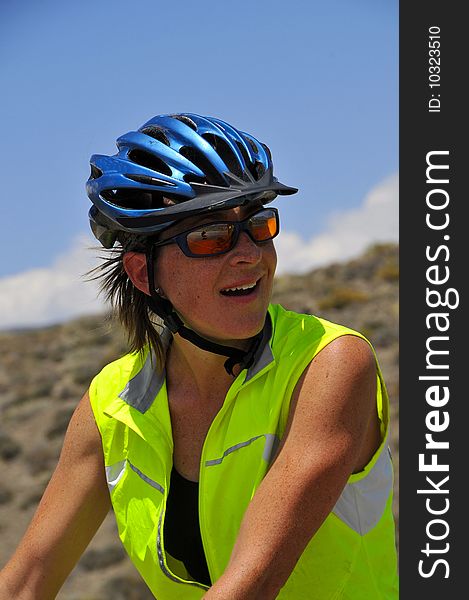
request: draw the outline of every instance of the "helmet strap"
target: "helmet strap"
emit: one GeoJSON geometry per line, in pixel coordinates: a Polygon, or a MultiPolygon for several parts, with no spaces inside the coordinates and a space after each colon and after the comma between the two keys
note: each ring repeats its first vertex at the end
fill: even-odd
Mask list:
{"type": "Polygon", "coordinates": [[[170,301],[160,296],[156,291],[154,279],[155,249],[151,244],[146,254],[149,289],[151,297],[150,306],[155,313],[163,319],[164,323],[173,334],[177,333],[184,338],[203,350],[228,357],[224,364],[225,369],[230,376],[235,376],[233,369],[239,363],[241,370],[249,368],[254,361],[254,357],[263,336],[263,329],[255,336],[251,339],[251,343],[248,350],[242,350],[237,348],[216,343],[203,337],[191,329],[185,326],[182,320],[173,307],[170,301]]]}

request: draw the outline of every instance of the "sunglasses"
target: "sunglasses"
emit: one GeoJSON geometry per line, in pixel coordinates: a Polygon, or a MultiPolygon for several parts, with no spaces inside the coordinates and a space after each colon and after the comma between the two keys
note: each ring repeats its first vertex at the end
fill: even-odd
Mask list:
{"type": "Polygon", "coordinates": [[[264,208],[241,221],[228,221],[214,222],[195,227],[164,240],[153,243],[153,247],[163,246],[168,244],[177,243],[179,247],[186,256],[194,258],[199,258],[217,256],[228,252],[234,248],[241,232],[246,232],[250,239],[257,244],[273,239],[278,234],[280,229],[278,211],[274,208],[264,208]]]}

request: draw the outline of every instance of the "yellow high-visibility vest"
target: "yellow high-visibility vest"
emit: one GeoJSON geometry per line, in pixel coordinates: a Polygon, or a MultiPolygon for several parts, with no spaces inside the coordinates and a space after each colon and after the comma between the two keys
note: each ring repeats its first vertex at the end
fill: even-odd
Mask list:
{"type": "MultiPolygon", "coordinates": [[[[202,540],[211,579],[214,583],[223,573],[229,560],[246,508],[267,471],[272,457],[285,430],[292,393],[299,378],[314,356],[331,341],[342,335],[362,335],[352,330],[316,317],[287,311],[278,305],[270,305],[264,338],[252,366],[238,375],[229,389],[223,405],[209,428],[202,451],[199,486],[199,516],[202,540]]],[[[173,442],[165,376],[157,370],[151,351],[129,354],[108,365],[94,378],[90,387],[91,404],[102,439],[107,479],[120,537],[131,559],[158,600],[195,600],[201,598],[208,587],[191,579],[183,565],[165,551],[164,528],[165,510],[173,461],[173,442]]],[[[389,402],[380,369],[377,362],[377,411],[381,424],[382,443],[366,467],[351,476],[334,508],[309,543],[277,598],[285,600],[396,600],[398,596],[397,566],[392,508],[393,469],[388,446],[389,402]]]]}

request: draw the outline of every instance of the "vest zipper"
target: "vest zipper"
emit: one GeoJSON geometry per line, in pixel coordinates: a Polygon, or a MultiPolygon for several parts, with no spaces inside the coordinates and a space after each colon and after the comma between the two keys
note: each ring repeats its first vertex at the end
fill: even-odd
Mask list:
{"type": "Polygon", "coordinates": [[[214,582],[213,574],[214,572],[214,567],[212,563],[210,550],[208,542],[206,538],[205,529],[204,490],[205,458],[206,454],[206,450],[211,433],[217,424],[223,417],[227,407],[231,400],[238,392],[242,385],[247,372],[243,370],[238,375],[229,388],[222,406],[220,410],[213,420],[207,432],[202,448],[201,458],[199,468],[199,495],[198,500],[199,520],[199,524],[203,548],[211,581],[214,582]]]}
{"type": "MultiPolygon", "coordinates": [[[[167,566],[165,562],[165,553],[162,541],[163,540],[164,524],[166,512],[166,508],[169,491],[169,482],[165,483],[163,495],[163,505],[158,520],[156,542],[156,548],[159,566],[166,577],[176,583],[190,585],[206,591],[210,588],[209,587],[201,583],[191,580],[187,580],[174,574],[167,566]]],[[[166,378],[163,385],[164,386],[165,410],[168,416],[169,421],[170,423],[169,402],[166,384],[166,378]]],[[[172,433],[169,437],[165,429],[166,438],[169,442],[171,447],[172,452],[174,448],[172,437],[172,433]]],[[[168,473],[171,473],[173,465],[171,461],[168,473]]]]}
{"type": "Polygon", "coordinates": [[[206,591],[209,589],[206,585],[192,580],[186,580],[175,575],[170,571],[165,562],[162,542],[164,527],[164,520],[166,509],[167,492],[165,491],[164,503],[158,522],[156,543],[156,547],[159,565],[164,575],[172,581],[176,583],[190,585],[206,591]]]}

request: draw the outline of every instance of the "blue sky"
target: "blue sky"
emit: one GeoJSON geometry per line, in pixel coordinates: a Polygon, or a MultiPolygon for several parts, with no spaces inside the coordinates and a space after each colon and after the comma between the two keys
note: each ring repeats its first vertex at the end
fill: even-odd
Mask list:
{"type": "Polygon", "coordinates": [[[186,111],[219,117],[267,142],[272,150],[276,173],[280,180],[300,188],[298,195],[278,200],[283,229],[278,244],[280,271],[301,271],[331,260],[346,258],[374,240],[397,240],[398,103],[398,0],[264,1],[243,0],[233,3],[205,0],[171,3],[146,0],[113,0],[69,2],[31,1],[3,4],[0,10],[0,73],[2,92],[0,165],[2,173],[2,223],[0,275],[0,327],[28,324],[41,324],[95,309],[91,294],[80,302],[75,288],[67,288],[66,274],[92,263],[82,247],[91,244],[87,215],[89,202],[84,190],[91,153],[114,153],[116,137],[138,127],[155,114],[186,111]]]}

